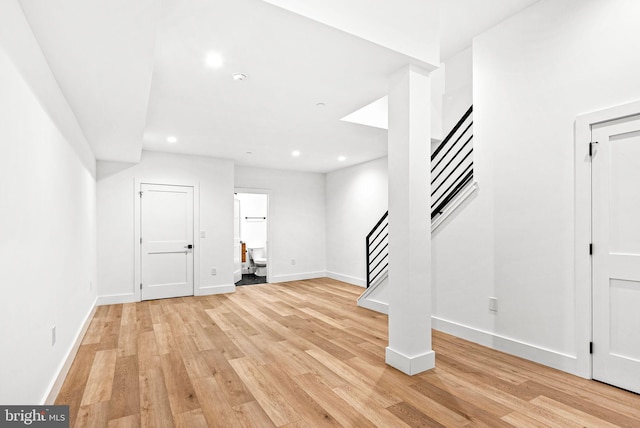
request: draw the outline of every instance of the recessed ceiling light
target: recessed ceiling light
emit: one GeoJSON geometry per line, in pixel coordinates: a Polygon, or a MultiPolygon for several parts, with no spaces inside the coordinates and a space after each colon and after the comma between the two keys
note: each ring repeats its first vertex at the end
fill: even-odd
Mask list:
{"type": "Polygon", "coordinates": [[[234,73],[232,76],[235,81],[242,81],[246,79],[247,79],[248,76],[246,74],[242,73],[234,73]]]}
{"type": "Polygon", "coordinates": [[[338,159],[338,161],[342,162],[346,160],[346,157],[344,156],[339,156],[338,159]]]}
{"type": "Polygon", "coordinates": [[[296,157],[300,156],[301,153],[299,152],[301,151],[295,150],[292,152],[292,156],[296,157]]]}
{"type": "Polygon", "coordinates": [[[327,105],[323,102],[318,102],[317,104],[316,102],[316,107],[318,108],[322,108],[326,106],[327,105]]]}
{"type": "Polygon", "coordinates": [[[213,68],[218,68],[222,66],[224,62],[224,60],[221,54],[217,52],[208,52],[205,57],[205,64],[210,67],[213,68]]]}
{"type": "Polygon", "coordinates": [[[172,144],[178,142],[177,137],[173,136],[168,136],[167,138],[167,142],[172,144]]]}

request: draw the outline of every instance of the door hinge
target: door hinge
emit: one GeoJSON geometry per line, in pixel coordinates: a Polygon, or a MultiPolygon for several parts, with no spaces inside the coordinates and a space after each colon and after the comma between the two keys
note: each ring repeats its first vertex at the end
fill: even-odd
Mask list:
{"type": "Polygon", "coordinates": [[[593,253],[593,245],[591,242],[589,245],[589,255],[592,255],[593,253]]]}
{"type": "Polygon", "coordinates": [[[140,237],[140,244],[142,244],[142,237],[140,237]]]}
{"type": "Polygon", "coordinates": [[[592,354],[593,354],[593,342],[590,342],[589,347],[589,353],[592,354]]]}
{"type": "Polygon", "coordinates": [[[140,199],[142,197],[143,193],[143,191],[139,191],[139,193],[140,199]]]}
{"type": "Polygon", "coordinates": [[[596,142],[590,142],[589,145],[589,156],[592,157],[593,155],[593,146],[596,144],[598,144],[597,140],[596,142]]]}
{"type": "Polygon", "coordinates": [[[142,290],[142,283],[140,283],[140,290],[142,290]]]}

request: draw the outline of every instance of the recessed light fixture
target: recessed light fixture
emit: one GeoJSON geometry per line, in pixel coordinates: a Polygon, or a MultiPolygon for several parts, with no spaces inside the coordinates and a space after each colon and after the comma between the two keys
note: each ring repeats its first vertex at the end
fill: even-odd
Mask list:
{"type": "Polygon", "coordinates": [[[338,159],[338,161],[342,162],[346,160],[346,157],[344,156],[339,156],[338,159]]]}
{"type": "Polygon", "coordinates": [[[318,108],[322,108],[326,106],[327,105],[323,102],[318,102],[317,104],[316,102],[316,107],[318,108]]]}
{"type": "Polygon", "coordinates": [[[216,52],[208,52],[205,57],[205,64],[210,67],[213,68],[218,68],[222,66],[224,62],[224,59],[220,53],[216,52]]]}
{"type": "Polygon", "coordinates": [[[177,137],[173,136],[168,136],[167,138],[167,142],[170,143],[177,143],[177,137]]]}
{"type": "Polygon", "coordinates": [[[234,73],[232,76],[235,82],[236,81],[241,81],[246,80],[248,76],[246,74],[242,73],[234,73]]]}
{"type": "Polygon", "coordinates": [[[299,152],[301,151],[295,150],[292,152],[292,156],[296,157],[300,156],[301,153],[299,152]]]}

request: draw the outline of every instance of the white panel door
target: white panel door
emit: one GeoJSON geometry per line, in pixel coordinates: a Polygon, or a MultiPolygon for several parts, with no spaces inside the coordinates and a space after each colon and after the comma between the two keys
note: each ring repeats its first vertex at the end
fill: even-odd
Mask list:
{"type": "Polygon", "coordinates": [[[240,222],[240,200],[234,197],[234,284],[242,279],[241,243],[240,222]]]}
{"type": "Polygon", "coordinates": [[[593,202],[592,214],[593,240],[593,378],[640,394],[640,115],[592,126],[592,139],[595,143],[592,160],[592,180],[593,202]]]}
{"type": "Polygon", "coordinates": [[[193,187],[183,186],[141,184],[141,256],[142,300],[146,300],[194,295],[193,264],[193,218],[194,212],[193,187]]]}

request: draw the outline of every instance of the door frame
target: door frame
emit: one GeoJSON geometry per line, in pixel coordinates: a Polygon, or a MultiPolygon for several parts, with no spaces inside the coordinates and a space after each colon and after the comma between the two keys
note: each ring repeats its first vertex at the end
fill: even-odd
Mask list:
{"type": "Polygon", "coordinates": [[[636,101],[577,116],[575,124],[574,159],[575,187],[574,198],[574,265],[575,315],[576,359],[575,373],[580,376],[589,379],[593,378],[592,364],[593,360],[589,347],[593,337],[593,306],[592,293],[593,287],[592,264],[592,258],[589,252],[589,246],[592,241],[592,190],[591,159],[589,155],[589,144],[591,140],[591,125],[640,114],[640,101],[636,101]]]}
{"type": "Polygon", "coordinates": [[[139,193],[143,184],[171,186],[193,187],[193,239],[194,243],[193,256],[193,295],[199,295],[200,281],[200,249],[201,239],[199,238],[200,225],[199,182],[170,182],[167,180],[148,180],[135,178],[134,181],[134,239],[133,243],[134,249],[134,273],[133,290],[136,302],[141,302],[141,290],[140,286],[142,277],[141,266],[142,257],[140,241],[141,235],[141,200],[139,193]]]}
{"type": "Polygon", "coordinates": [[[233,246],[234,250],[234,268],[233,272],[234,278],[234,287],[237,282],[242,280],[242,250],[241,230],[240,207],[240,201],[237,197],[237,193],[234,191],[234,226],[233,224],[234,232],[233,246]],[[239,262],[240,278],[241,279],[237,280],[236,275],[236,257],[239,257],[239,262]],[[236,236],[235,232],[236,226],[238,229],[238,235],[239,247],[240,248],[236,249],[236,236]],[[237,220],[236,217],[236,206],[238,207],[237,216],[237,220]]]}
{"type": "Polygon", "coordinates": [[[234,193],[262,194],[264,194],[267,196],[267,217],[266,221],[267,223],[267,260],[268,258],[267,267],[267,273],[266,280],[268,284],[272,276],[273,256],[274,252],[273,251],[273,242],[271,230],[271,224],[270,201],[271,198],[269,189],[254,188],[238,187],[234,187],[234,193]]]}

